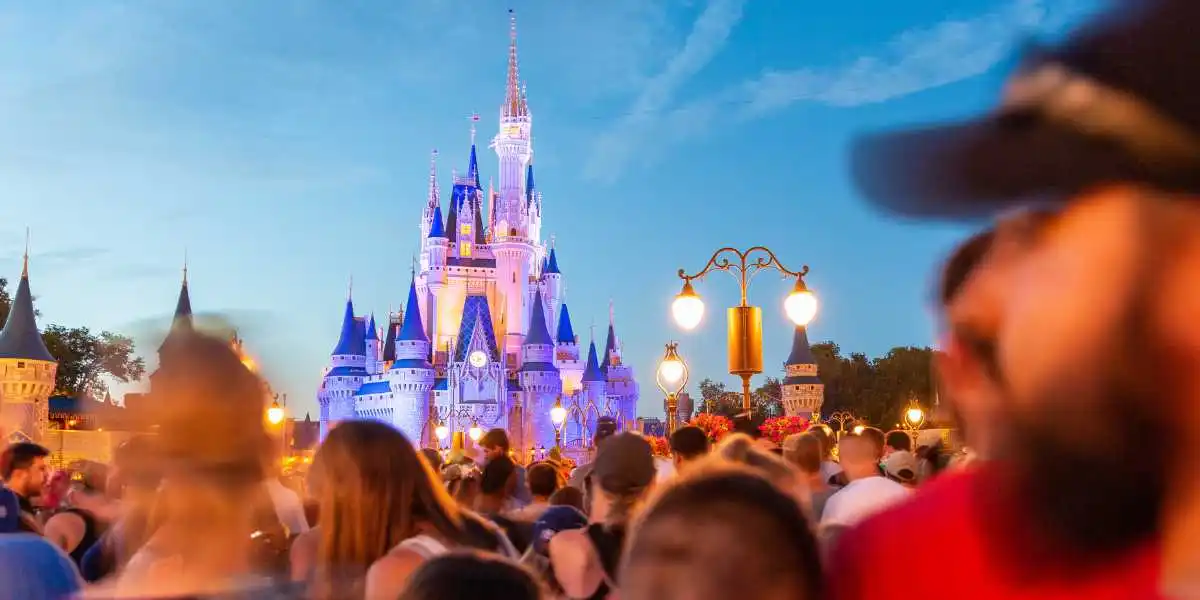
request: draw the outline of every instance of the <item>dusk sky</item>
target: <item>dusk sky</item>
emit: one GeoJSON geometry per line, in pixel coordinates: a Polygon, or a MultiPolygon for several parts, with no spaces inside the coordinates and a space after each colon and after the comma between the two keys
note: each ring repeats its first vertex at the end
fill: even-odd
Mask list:
{"type": "MultiPolygon", "coordinates": [[[[439,149],[443,191],[468,159],[470,114],[478,111],[481,144],[493,137],[503,96],[510,7],[517,11],[521,76],[528,82],[537,183],[544,196],[544,233],[554,235],[575,329],[586,344],[591,322],[602,339],[612,299],[619,337],[641,383],[641,414],[660,417],[663,405],[652,375],[666,341],[677,339],[694,375],[726,381],[724,308],[738,300],[734,280],[718,272],[696,286],[709,310],[699,330],[684,334],[668,318],[679,267],[697,271],[721,245],[768,245],[789,268],[811,267],[808,282],[822,303],[809,335],[874,357],[894,346],[932,344],[934,326],[928,298],[937,263],[966,229],[893,221],[863,204],[849,182],[845,151],[856,133],[973,114],[991,107],[1017,45],[1032,35],[1053,35],[1095,8],[1097,0],[852,0],[819,3],[788,0],[423,1],[219,0],[120,1],[6,2],[0,13],[0,274],[16,279],[27,225],[32,232],[31,281],[44,324],[80,325],[132,334],[150,363],[178,293],[185,250],[195,310],[229,315],[295,414],[316,413],[315,391],[336,341],[350,276],[357,310],[382,316],[405,298],[427,187],[430,149],[439,149]]],[[[778,375],[792,336],[781,305],[791,283],[765,272],[751,287],[750,300],[764,308],[766,375],[778,375]]],[[[495,153],[480,148],[483,179],[496,173],[495,153]]]]}

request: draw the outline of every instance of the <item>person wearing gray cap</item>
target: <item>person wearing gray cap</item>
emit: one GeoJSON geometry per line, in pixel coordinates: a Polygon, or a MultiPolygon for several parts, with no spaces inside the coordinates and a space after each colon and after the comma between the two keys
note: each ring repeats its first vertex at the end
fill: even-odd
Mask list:
{"type": "Polygon", "coordinates": [[[625,536],[626,524],[635,506],[643,499],[655,480],[656,470],[651,446],[645,438],[635,433],[626,432],[612,436],[601,446],[588,478],[590,509],[590,524],[586,529],[565,531],[551,538],[549,546],[550,561],[557,581],[568,597],[603,599],[616,591],[615,577],[625,536]]]}

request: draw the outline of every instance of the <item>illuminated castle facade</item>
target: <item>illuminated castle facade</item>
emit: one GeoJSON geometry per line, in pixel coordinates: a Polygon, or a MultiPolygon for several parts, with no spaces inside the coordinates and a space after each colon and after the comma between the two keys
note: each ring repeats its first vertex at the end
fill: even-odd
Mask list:
{"type": "Polygon", "coordinates": [[[41,441],[49,426],[49,398],[54,390],[57,362],[46,346],[37,327],[29,282],[28,255],[26,251],[21,275],[3,328],[0,332],[0,429],[10,441],[41,441]]]}
{"type": "Polygon", "coordinates": [[[515,20],[509,48],[506,92],[499,119],[499,129],[490,146],[498,157],[498,188],[482,186],[473,125],[467,168],[453,175],[450,196],[443,202],[435,160],[430,171],[428,195],[420,215],[420,255],[401,312],[391,315],[381,327],[373,317],[356,314],[351,297],[345,304],[340,337],[318,392],[322,437],[339,421],[356,418],[378,419],[397,426],[415,443],[433,445],[439,424],[451,432],[506,427],[515,449],[528,451],[555,445],[555,429],[549,414],[559,397],[568,415],[562,434],[566,447],[588,445],[597,418],[607,414],[632,427],[639,393],[630,368],[623,363],[611,316],[603,350],[598,353],[594,338],[584,350],[573,328],[565,299],[564,278],[554,244],[543,242],[543,197],[534,180],[531,112],[518,73],[515,20]]]}

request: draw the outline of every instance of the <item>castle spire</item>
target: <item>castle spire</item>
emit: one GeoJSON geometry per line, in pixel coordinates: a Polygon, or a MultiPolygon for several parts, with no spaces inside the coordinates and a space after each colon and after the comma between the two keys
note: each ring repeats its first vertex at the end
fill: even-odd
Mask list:
{"type": "Polygon", "coordinates": [[[476,188],[481,188],[476,146],[476,125],[480,119],[478,113],[473,113],[470,118],[471,125],[470,132],[471,143],[468,169],[466,177],[476,188]]]}
{"type": "Polygon", "coordinates": [[[557,344],[572,344],[576,343],[576,337],[573,330],[567,305],[565,303],[561,305],[557,333],[557,344]]]}
{"type": "Polygon", "coordinates": [[[420,313],[418,299],[415,287],[415,277],[410,281],[410,288],[403,317],[403,322],[397,336],[397,341],[422,342],[428,342],[428,338],[424,330],[420,313]]]}
{"type": "Polygon", "coordinates": [[[22,278],[28,278],[29,249],[30,245],[30,228],[26,226],[25,246],[25,250],[23,256],[22,278]]]}
{"type": "Polygon", "coordinates": [[[23,261],[23,271],[11,303],[8,316],[0,335],[0,358],[12,358],[56,362],[56,360],[46,347],[37,328],[28,275],[28,228],[27,231],[27,241],[23,261]]]}
{"type": "Polygon", "coordinates": [[[515,12],[510,9],[510,45],[508,61],[505,103],[502,112],[503,117],[518,117],[527,116],[528,112],[526,99],[519,75],[517,52],[517,36],[515,12]]]}
{"type": "Polygon", "coordinates": [[[355,330],[357,322],[354,313],[352,298],[348,297],[346,303],[345,308],[339,341],[332,354],[333,356],[342,355],[356,355],[356,332],[355,330]]]}
{"type": "Polygon", "coordinates": [[[437,163],[438,151],[436,148],[431,151],[428,202],[429,209],[432,210],[440,206],[440,193],[437,176],[437,163]]]}
{"type": "Polygon", "coordinates": [[[609,309],[609,323],[604,352],[600,369],[607,373],[609,367],[615,362],[617,349],[617,340],[615,332],[615,320],[613,302],[610,298],[609,309]]]}
{"type": "Polygon", "coordinates": [[[188,280],[187,254],[185,249],[181,286],[171,326],[166,337],[160,346],[159,352],[173,343],[180,336],[193,330],[193,314],[190,299],[188,280]]]}
{"type": "Polygon", "coordinates": [[[525,340],[525,345],[554,345],[547,326],[545,310],[543,304],[541,291],[537,290],[534,295],[534,299],[530,314],[530,320],[528,329],[525,340]]]}

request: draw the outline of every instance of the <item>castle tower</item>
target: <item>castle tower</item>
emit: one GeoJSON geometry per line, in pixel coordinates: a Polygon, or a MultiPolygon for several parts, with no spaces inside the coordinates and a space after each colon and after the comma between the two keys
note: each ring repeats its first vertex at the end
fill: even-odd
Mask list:
{"type": "Polygon", "coordinates": [[[341,421],[355,418],[354,394],[360,388],[367,373],[365,367],[366,355],[365,325],[362,319],[355,317],[352,298],[347,298],[339,341],[331,355],[330,367],[325,374],[318,392],[318,400],[320,408],[321,438],[325,437],[332,426],[341,421]]]}
{"type": "Polygon", "coordinates": [[[434,217],[426,244],[427,248],[427,264],[424,265],[418,288],[421,315],[425,316],[425,328],[432,343],[443,333],[436,329],[438,312],[437,301],[447,282],[447,263],[450,244],[442,219],[442,212],[440,206],[435,208],[434,217]]]}
{"type": "Polygon", "coordinates": [[[556,333],[555,363],[559,370],[562,381],[564,395],[572,395],[582,388],[582,377],[584,370],[584,362],[580,360],[580,350],[577,337],[573,330],[568,307],[565,303],[561,305],[556,333]]]}
{"type": "Polygon", "coordinates": [[[395,343],[403,318],[403,311],[389,312],[389,319],[387,328],[384,337],[384,343],[382,351],[382,362],[381,369],[385,371],[390,369],[391,364],[396,360],[395,347],[395,343]]]}
{"type": "MultiPolygon", "coordinates": [[[[607,382],[604,374],[600,367],[597,355],[595,341],[591,340],[589,347],[586,365],[581,378],[583,397],[580,408],[585,408],[590,404],[594,406],[602,416],[607,403],[607,382]]],[[[589,420],[589,429],[595,425],[589,420]]],[[[589,436],[593,431],[587,431],[589,436]]]]}
{"type": "Polygon", "coordinates": [[[555,342],[549,331],[541,292],[535,292],[530,315],[529,324],[522,349],[522,365],[518,372],[518,381],[524,393],[524,411],[528,435],[524,437],[524,450],[540,445],[544,447],[553,446],[555,439],[555,430],[549,414],[562,390],[562,381],[554,361],[555,353],[555,342]]]}
{"type": "MultiPolygon", "coordinates": [[[[194,319],[190,296],[187,265],[185,260],[181,285],[170,328],[158,350],[159,360],[159,368],[171,360],[173,348],[183,339],[194,331],[194,319]]],[[[152,385],[158,370],[150,375],[152,385]]]]}
{"type": "Polygon", "coordinates": [[[792,349],[785,363],[785,377],[781,383],[783,407],[786,415],[808,417],[819,412],[823,403],[824,386],[818,376],[818,367],[810,347],[805,326],[797,326],[794,333],[792,349]]]}
{"type": "Polygon", "coordinates": [[[510,43],[507,72],[505,100],[500,110],[500,128],[492,143],[499,158],[499,199],[497,215],[498,233],[497,238],[508,236],[532,238],[528,229],[528,218],[525,176],[532,157],[531,134],[531,119],[524,87],[520,81],[517,54],[517,38],[515,14],[510,10],[510,43]]]}
{"type": "Polygon", "coordinates": [[[368,374],[377,374],[382,370],[381,361],[381,341],[379,337],[378,328],[373,313],[366,326],[365,339],[365,369],[368,374]]]}
{"type": "MultiPolygon", "coordinates": [[[[429,239],[435,219],[435,212],[440,211],[440,190],[437,175],[437,160],[438,152],[435,148],[431,153],[428,197],[426,205],[422,213],[422,218],[420,228],[422,241],[429,239]]],[[[438,228],[442,226],[439,214],[436,218],[438,222],[438,228]]]]}
{"type": "Polygon", "coordinates": [[[553,324],[558,322],[558,313],[563,300],[563,291],[562,274],[559,267],[555,249],[552,246],[546,258],[542,273],[546,294],[545,300],[548,313],[549,322],[553,324]]]}
{"type": "Polygon", "coordinates": [[[23,270],[3,329],[0,333],[0,428],[8,435],[23,436],[35,441],[41,440],[48,427],[48,399],[54,389],[57,361],[46,348],[36,324],[28,273],[28,248],[23,259],[23,270]]]}
{"type": "Polygon", "coordinates": [[[394,401],[393,424],[407,436],[415,445],[430,444],[433,440],[432,427],[428,427],[432,398],[431,393],[435,380],[435,372],[429,360],[431,345],[423,326],[414,278],[411,283],[404,313],[404,319],[396,339],[396,358],[390,369],[388,379],[394,401]]]}
{"type": "Polygon", "coordinates": [[[638,386],[633,376],[632,369],[623,363],[619,339],[615,331],[615,312],[610,301],[610,319],[601,369],[607,382],[607,392],[610,399],[609,407],[600,407],[607,413],[618,418],[618,425],[623,428],[634,421],[637,411],[638,386]]]}

